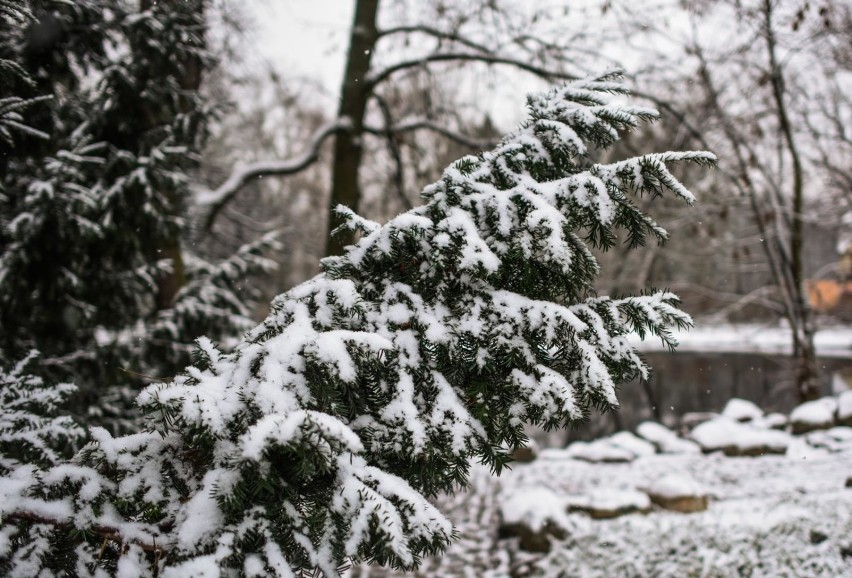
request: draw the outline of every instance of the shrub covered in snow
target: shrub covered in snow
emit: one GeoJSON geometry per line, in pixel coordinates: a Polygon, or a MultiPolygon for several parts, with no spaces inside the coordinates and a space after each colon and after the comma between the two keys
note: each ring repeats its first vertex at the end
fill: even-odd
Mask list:
{"type": "Polygon", "coordinates": [[[658,335],[671,346],[669,328],[691,323],[669,291],[616,299],[595,295],[593,283],[599,268],[590,248],[611,248],[619,230],[633,247],[650,237],[665,241],[666,232],[636,206],[638,197],[670,191],[688,203],[693,197],[665,168],[668,162],[714,163],[712,154],[697,152],[652,154],[604,165],[590,162],[591,149],[611,146],[623,132],[657,115],[650,109],[608,103],[607,93],[625,93],[612,76],[574,83],[528,98],[529,120],[491,152],[458,161],[423,192],[427,203],[381,226],[349,214],[349,226],[362,230],[363,238],[342,256],[324,260],[320,275],[274,300],[271,315],[230,354],[222,354],[209,340],[200,339],[197,363],[169,384],[150,386],[137,400],[148,415],[146,431],[117,439],[100,429],[74,461],[31,476],[13,475],[4,484],[0,572],[12,576],[52,575],[185,576],[292,576],[315,568],[331,578],[350,560],[367,560],[402,568],[416,568],[422,555],[441,551],[450,542],[454,528],[427,499],[466,482],[471,461],[482,461],[499,473],[515,447],[525,445],[524,424],[559,427],[584,418],[590,406],[616,408],[615,385],[648,372],[626,337],[632,333],[658,335]]]}

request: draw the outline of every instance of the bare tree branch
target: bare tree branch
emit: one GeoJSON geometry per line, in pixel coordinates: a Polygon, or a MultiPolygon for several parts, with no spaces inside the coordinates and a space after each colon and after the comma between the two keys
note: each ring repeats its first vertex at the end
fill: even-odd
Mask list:
{"type": "Polygon", "coordinates": [[[469,53],[461,52],[458,53],[438,53],[426,55],[420,58],[398,62],[372,74],[366,80],[367,86],[374,87],[400,71],[434,62],[470,61],[511,66],[542,78],[551,80],[555,79],[576,80],[580,76],[562,71],[547,69],[512,57],[474,52],[469,53]]]}
{"type": "Polygon", "coordinates": [[[243,187],[254,179],[266,176],[283,176],[295,174],[305,169],[318,160],[321,147],[325,140],[332,135],[350,128],[351,124],[348,119],[339,118],[320,127],[314,134],[306,151],[300,155],[287,159],[256,162],[235,171],[216,189],[212,191],[204,191],[196,196],[196,201],[199,206],[207,210],[204,225],[204,230],[209,232],[219,213],[236,195],[243,187]]]}
{"type": "Polygon", "coordinates": [[[377,31],[379,39],[393,35],[411,33],[420,33],[428,35],[441,40],[448,40],[482,52],[487,54],[493,51],[486,46],[466,38],[455,32],[449,31],[445,31],[425,25],[404,25],[377,31]]]}
{"type": "Polygon", "coordinates": [[[497,144],[495,141],[487,139],[480,139],[467,135],[461,133],[428,119],[410,119],[397,123],[389,128],[381,128],[365,126],[365,131],[371,134],[378,135],[383,135],[389,132],[395,134],[410,132],[418,130],[429,130],[437,133],[457,143],[475,150],[489,149],[497,144]]]}
{"type": "Polygon", "coordinates": [[[387,147],[394,161],[395,165],[394,179],[396,191],[405,211],[410,210],[414,207],[406,195],[404,183],[404,172],[402,156],[396,137],[390,127],[392,127],[392,117],[390,109],[384,99],[377,94],[372,94],[378,104],[385,121],[386,129],[381,133],[384,135],[387,147]]]}

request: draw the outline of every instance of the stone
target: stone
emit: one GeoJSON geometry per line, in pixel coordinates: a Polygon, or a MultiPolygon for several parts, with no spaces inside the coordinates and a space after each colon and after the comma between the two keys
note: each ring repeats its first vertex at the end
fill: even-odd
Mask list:
{"type": "Polygon", "coordinates": [[[498,528],[498,537],[502,539],[518,537],[519,547],[525,551],[541,553],[549,551],[551,539],[563,539],[567,537],[564,520],[565,498],[546,487],[535,487],[520,488],[502,497],[499,507],[500,517],[500,524],[498,528]]]}
{"type": "Polygon", "coordinates": [[[656,422],[650,421],[646,421],[638,425],[635,432],[641,437],[650,442],[662,453],[674,454],[689,453],[701,453],[700,447],[692,441],[681,438],[676,433],[665,426],[656,422]]]}
{"type": "Polygon", "coordinates": [[[693,479],[684,475],[676,474],[669,474],[652,483],[646,490],[651,502],[664,509],[684,513],[698,512],[707,510],[709,501],[707,493],[701,485],[693,479]]]}
{"type": "Polygon", "coordinates": [[[835,422],[835,414],[838,407],[838,403],[836,399],[832,397],[825,397],[820,399],[804,403],[796,407],[790,414],[790,420],[793,434],[799,435],[807,433],[812,431],[831,428],[835,422]]]}
{"type": "Polygon", "coordinates": [[[724,417],[719,417],[696,426],[689,436],[707,453],[718,451],[722,451],[728,456],[732,457],[749,456],[753,457],[770,454],[785,454],[791,439],[789,435],[780,431],[758,428],[724,417]]]}
{"type": "Polygon", "coordinates": [[[809,539],[811,544],[819,544],[823,542],[828,539],[828,535],[824,533],[817,530],[812,529],[809,535],[809,539]]]}
{"type": "Polygon", "coordinates": [[[680,428],[682,433],[686,434],[690,432],[699,425],[711,420],[718,418],[720,414],[713,412],[688,412],[683,415],[680,420],[680,428]]]}
{"type": "Polygon", "coordinates": [[[581,496],[576,496],[568,499],[567,511],[584,513],[595,519],[609,519],[629,514],[650,512],[651,502],[647,494],[638,490],[624,489],[615,489],[599,488],[581,496]]]}
{"type": "Polygon", "coordinates": [[[740,422],[751,422],[759,419],[763,417],[764,413],[757,405],[750,401],[738,398],[731,398],[727,403],[721,415],[740,422]]]}
{"type": "Polygon", "coordinates": [[[838,397],[837,422],[840,425],[852,427],[852,390],[841,393],[838,397]]]}
{"type": "Polygon", "coordinates": [[[511,455],[513,461],[519,463],[529,463],[535,460],[539,454],[539,449],[538,445],[531,441],[526,446],[514,448],[511,455]]]}

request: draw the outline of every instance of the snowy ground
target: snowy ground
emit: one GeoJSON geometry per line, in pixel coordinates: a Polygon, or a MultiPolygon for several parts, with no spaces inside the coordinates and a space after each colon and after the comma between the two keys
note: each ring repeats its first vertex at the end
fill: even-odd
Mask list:
{"type": "MultiPolygon", "coordinates": [[[[726,457],[722,452],[642,455],[625,463],[592,463],[573,458],[571,449],[545,450],[533,463],[517,465],[497,479],[481,468],[473,470],[471,490],[443,500],[441,506],[455,524],[461,537],[444,557],[426,560],[416,576],[429,577],[647,577],[726,577],[749,576],[782,577],[852,577],[852,489],[845,486],[852,473],[852,439],[837,441],[828,449],[815,446],[825,439],[825,431],[807,435],[792,437],[786,454],[755,457],[726,457]],[[564,506],[573,499],[604,494],[611,500],[622,493],[626,498],[673,473],[696,482],[709,495],[709,508],[704,512],[684,514],[655,508],[647,513],[634,513],[607,520],[596,520],[583,513],[566,513],[564,506]],[[498,539],[501,512],[527,508],[534,517],[555,519],[568,530],[565,539],[552,541],[551,552],[536,554],[520,551],[517,538],[498,539]]],[[[354,568],[353,578],[396,576],[380,568],[354,568]]],[[[849,428],[834,428],[840,438],[852,432],[849,428]]]]}

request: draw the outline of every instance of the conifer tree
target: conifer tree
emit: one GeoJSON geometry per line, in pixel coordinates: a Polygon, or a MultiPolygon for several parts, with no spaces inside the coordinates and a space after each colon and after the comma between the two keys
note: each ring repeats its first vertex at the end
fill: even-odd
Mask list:
{"type": "Polygon", "coordinates": [[[222,264],[206,263],[192,256],[183,243],[190,227],[187,219],[190,178],[215,110],[199,91],[202,73],[214,61],[205,45],[205,0],[130,3],[123,0],[84,0],[73,2],[46,0],[31,5],[4,2],[0,30],[0,72],[4,92],[0,97],[0,187],[0,358],[8,365],[34,349],[41,351],[38,374],[50,380],[72,381],[80,388],[74,399],[75,414],[117,428],[143,384],[140,375],[171,376],[188,364],[195,337],[206,334],[217,339],[238,335],[251,327],[249,302],[237,297],[237,286],[246,270],[267,265],[259,255],[273,241],[267,238],[248,246],[222,264]],[[31,113],[32,122],[23,123],[22,113],[31,113]]]}
{"type": "Polygon", "coordinates": [[[528,98],[529,119],[493,151],[459,160],[423,193],[427,203],[380,226],[348,212],[346,222],[364,236],[341,256],[324,259],[321,274],[275,299],[270,316],[229,353],[221,353],[209,339],[199,339],[196,364],[168,384],[151,385],[137,398],[148,419],[144,432],[120,438],[93,428],[93,440],[72,462],[39,471],[17,469],[0,484],[0,514],[5,524],[0,532],[0,571],[9,576],[75,574],[81,576],[296,576],[315,571],[332,578],[350,561],[366,561],[413,570],[423,556],[442,551],[452,538],[452,526],[428,500],[466,483],[471,461],[484,462],[497,473],[509,462],[512,449],[525,444],[524,424],[563,427],[583,419],[591,407],[617,409],[616,385],[635,377],[647,377],[648,369],[626,339],[632,333],[656,335],[673,347],[669,327],[691,324],[667,290],[620,298],[596,295],[593,284],[599,268],[591,249],[613,247],[620,235],[633,246],[666,239],[666,231],[636,207],[637,196],[671,193],[691,204],[693,197],[666,167],[671,162],[715,163],[714,155],[700,151],[652,154],[603,165],[591,162],[594,150],[611,146],[621,133],[657,116],[652,109],[609,103],[608,94],[626,91],[612,75],[573,83],[528,98]]]}

